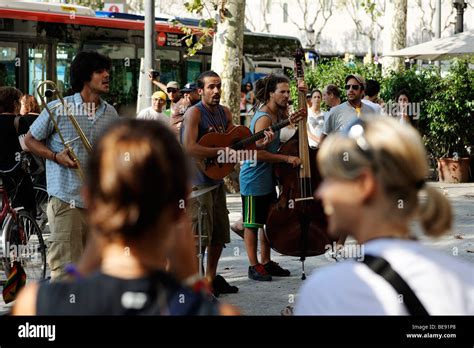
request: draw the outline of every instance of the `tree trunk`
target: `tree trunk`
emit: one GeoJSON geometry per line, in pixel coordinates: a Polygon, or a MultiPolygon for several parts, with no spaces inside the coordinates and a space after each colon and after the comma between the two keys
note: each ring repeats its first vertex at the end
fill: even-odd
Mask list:
{"type": "MultiPolygon", "coordinates": [[[[384,54],[406,47],[407,8],[407,0],[393,0],[393,2],[388,2],[387,7],[385,18],[389,25],[386,26],[388,33],[384,45],[384,54]],[[392,12],[388,8],[391,7],[392,12]]],[[[404,68],[404,57],[391,57],[385,56],[383,59],[383,70],[384,74],[388,74],[391,71],[402,71],[404,68]]]]}
{"type": "MultiPolygon", "coordinates": [[[[240,93],[242,77],[243,42],[245,14],[245,0],[219,0],[218,8],[220,15],[217,27],[217,31],[213,39],[212,64],[212,70],[219,74],[222,80],[222,89],[221,104],[230,108],[233,118],[235,124],[239,124],[240,112],[240,93]]],[[[226,180],[229,191],[238,192],[238,175],[236,181],[232,175],[232,180],[226,180]]]]}

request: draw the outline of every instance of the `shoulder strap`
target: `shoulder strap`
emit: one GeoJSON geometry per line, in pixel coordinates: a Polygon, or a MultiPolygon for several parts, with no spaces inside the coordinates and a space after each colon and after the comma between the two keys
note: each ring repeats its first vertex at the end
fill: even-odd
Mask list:
{"type": "Polygon", "coordinates": [[[397,292],[403,296],[403,301],[410,315],[423,316],[429,316],[429,314],[426,310],[413,291],[409,286],[391,266],[384,258],[365,254],[363,262],[373,271],[385,279],[397,292]]]}
{"type": "Polygon", "coordinates": [[[19,129],[20,117],[22,116],[17,115],[19,116],[15,116],[14,121],[14,126],[16,130],[17,134],[19,134],[19,129]]]}

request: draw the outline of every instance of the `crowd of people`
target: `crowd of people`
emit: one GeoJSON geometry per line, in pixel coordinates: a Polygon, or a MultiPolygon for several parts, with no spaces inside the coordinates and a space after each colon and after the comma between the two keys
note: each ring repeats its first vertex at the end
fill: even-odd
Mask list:
{"type": "MultiPolygon", "coordinates": [[[[29,285],[18,295],[13,314],[50,315],[237,315],[239,309],[216,301],[220,294],[236,293],[240,290],[217,273],[223,247],[230,242],[230,227],[224,181],[209,178],[197,163],[207,158],[216,158],[221,153],[236,153],[233,148],[201,146],[200,139],[209,132],[226,133],[235,127],[231,111],[220,103],[222,80],[216,72],[206,71],[181,89],[176,81],[162,82],[151,73],[150,79],[160,90],[151,95],[151,107],[141,111],[135,119],[122,119],[103,98],[109,91],[111,59],[96,52],[80,52],[71,63],[71,82],[74,94],[64,99],[78,111],[76,118],[85,135],[94,146],[90,154],[79,140],[70,142],[77,158],[72,158],[52,124],[47,110],[40,111],[31,96],[22,96],[16,88],[0,87],[0,140],[8,151],[2,152],[0,164],[5,168],[15,164],[14,154],[22,150],[19,138],[24,138],[24,147],[45,160],[48,195],[48,218],[51,232],[47,257],[51,275],[50,281],[29,285]],[[197,261],[207,251],[206,266],[197,261]],[[71,292],[75,294],[75,301],[69,301],[71,292]],[[29,116],[16,117],[21,111],[29,116]]],[[[264,232],[269,208],[276,200],[278,183],[272,166],[277,162],[296,168],[302,163],[300,157],[279,154],[283,131],[272,131],[270,127],[289,117],[291,126],[301,121],[307,122],[310,148],[317,149],[317,162],[324,180],[314,194],[322,203],[329,222],[328,232],[342,245],[348,236],[367,247],[366,263],[349,260],[316,270],[302,285],[295,308],[296,315],[367,314],[474,314],[474,279],[471,265],[423,246],[411,233],[409,225],[412,218],[419,217],[428,236],[440,236],[451,228],[452,216],[449,201],[424,181],[427,173],[426,154],[422,142],[406,111],[397,120],[385,116],[377,82],[352,74],[345,78],[346,101],[342,102],[339,86],[331,85],[309,92],[305,81],[298,80],[297,90],[307,96],[308,104],[293,112],[290,107],[290,82],[287,77],[271,74],[242,89],[241,110],[252,115],[249,127],[251,133],[264,132],[264,137],[256,142],[257,164],[243,161],[240,173],[240,184],[243,214],[241,224],[232,228],[242,232],[249,262],[248,278],[255,281],[271,281],[273,277],[289,277],[291,272],[272,260],[270,244],[264,232]],[[380,272],[380,264],[397,276],[397,282],[380,272]],[[401,295],[418,301],[410,302],[399,301],[401,295]]],[[[54,101],[49,104],[59,128],[67,139],[76,139],[76,131],[54,101]]],[[[406,105],[410,101],[407,90],[397,94],[397,102],[406,105]]],[[[23,190],[26,201],[29,194],[28,182],[23,190]]],[[[234,163],[236,155],[225,160],[234,163]]]]}

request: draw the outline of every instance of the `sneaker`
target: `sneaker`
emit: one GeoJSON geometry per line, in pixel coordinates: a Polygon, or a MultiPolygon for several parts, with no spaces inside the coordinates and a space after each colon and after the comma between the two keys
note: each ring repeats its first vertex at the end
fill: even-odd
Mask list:
{"type": "Polygon", "coordinates": [[[267,272],[263,265],[259,264],[254,265],[256,266],[249,266],[248,273],[248,277],[251,279],[259,281],[270,281],[272,280],[272,276],[267,272]]]}
{"type": "Polygon", "coordinates": [[[290,271],[279,266],[279,264],[273,261],[271,261],[264,265],[263,266],[268,273],[273,276],[284,277],[290,276],[290,271]]]}
{"type": "Polygon", "coordinates": [[[212,283],[213,292],[216,297],[216,292],[218,294],[237,293],[239,288],[235,286],[231,286],[222,276],[218,275],[217,274],[212,283]]]}

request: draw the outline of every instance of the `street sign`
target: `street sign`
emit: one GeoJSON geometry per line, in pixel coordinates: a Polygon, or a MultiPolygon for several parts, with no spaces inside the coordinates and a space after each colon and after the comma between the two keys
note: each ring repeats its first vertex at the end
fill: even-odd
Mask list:
{"type": "Polygon", "coordinates": [[[167,41],[167,37],[166,33],[162,32],[159,32],[157,36],[157,42],[158,46],[165,46],[167,41]]]}

